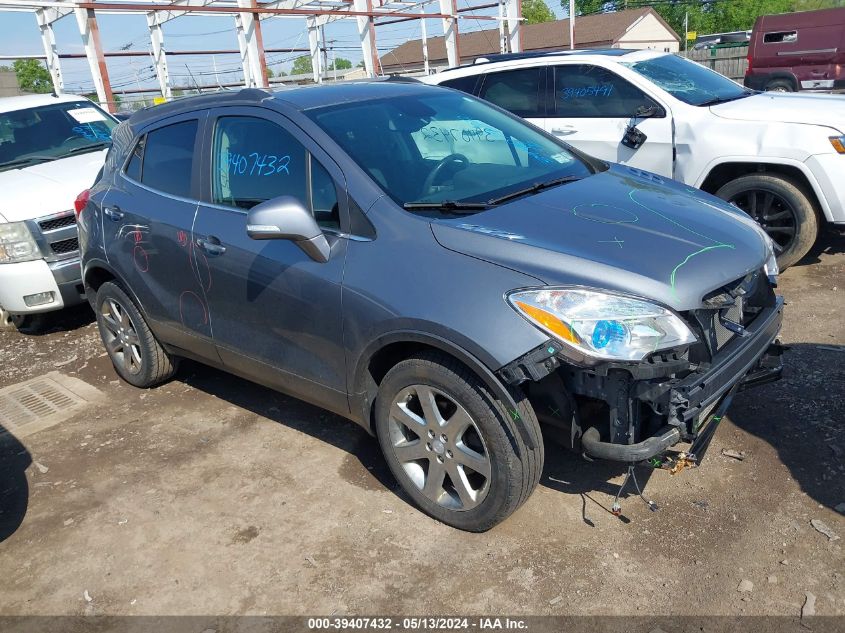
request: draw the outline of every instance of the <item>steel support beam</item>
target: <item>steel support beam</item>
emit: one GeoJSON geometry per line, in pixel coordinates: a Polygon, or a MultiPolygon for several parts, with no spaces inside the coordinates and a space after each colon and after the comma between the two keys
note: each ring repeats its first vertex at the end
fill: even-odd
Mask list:
{"type": "Polygon", "coordinates": [[[147,22],[150,33],[151,49],[154,66],[162,97],[169,100],[172,99],[172,94],[166,57],[163,41],[163,31],[159,12],[151,12],[147,14],[147,22]]]}
{"type": "Polygon", "coordinates": [[[422,50],[424,66],[424,71],[426,75],[430,74],[429,54],[428,53],[427,39],[426,20],[422,19],[420,21],[422,50]]]}
{"type": "Polygon", "coordinates": [[[322,57],[320,53],[319,38],[319,28],[316,17],[307,17],[306,22],[313,76],[315,83],[322,83],[323,75],[322,66],[322,57]]]}
{"type": "Polygon", "coordinates": [[[104,107],[110,112],[116,111],[114,99],[111,88],[108,72],[99,34],[95,12],[93,8],[75,8],[74,11],[91,73],[99,102],[104,107]]]}
{"type": "Polygon", "coordinates": [[[368,77],[375,77],[380,71],[380,66],[377,49],[375,43],[375,33],[374,20],[372,16],[372,0],[354,0],[354,11],[359,14],[356,19],[364,64],[366,73],[368,77]]]}
{"type": "Polygon", "coordinates": [[[460,63],[460,56],[458,40],[458,34],[457,9],[455,4],[455,0],[439,0],[440,14],[451,16],[442,20],[448,63],[450,67],[457,67],[460,63]]]}
{"type": "Polygon", "coordinates": [[[250,87],[254,86],[252,78],[252,73],[246,37],[242,14],[235,14],[235,24],[243,75],[245,86],[250,87]]]}
{"type": "Polygon", "coordinates": [[[56,12],[56,9],[38,9],[36,12],[36,17],[40,32],[46,59],[45,58],[47,68],[51,76],[54,92],[57,94],[63,94],[64,90],[61,66],[52,24],[55,19],[51,21],[49,12],[56,12]]]}
{"type": "MultiPolygon", "coordinates": [[[[240,14],[245,40],[245,44],[252,82],[251,86],[265,88],[269,87],[266,69],[266,63],[263,46],[260,21],[257,13],[244,11],[240,14]]],[[[238,7],[246,9],[253,9],[257,7],[256,0],[238,0],[238,7]]]]}
{"type": "Polygon", "coordinates": [[[522,4],[521,0],[507,0],[506,8],[507,16],[509,47],[511,53],[517,53],[522,52],[522,47],[520,33],[520,27],[522,15],[522,4]]]}

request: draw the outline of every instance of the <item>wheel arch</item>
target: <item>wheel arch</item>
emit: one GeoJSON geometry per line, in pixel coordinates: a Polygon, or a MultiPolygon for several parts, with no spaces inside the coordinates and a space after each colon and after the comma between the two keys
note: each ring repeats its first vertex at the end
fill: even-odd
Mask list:
{"type": "MultiPolygon", "coordinates": [[[[494,374],[492,358],[481,350],[467,350],[470,345],[457,343],[450,337],[421,330],[408,329],[389,332],[378,337],[365,347],[359,357],[353,376],[353,389],[350,395],[350,406],[352,413],[367,430],[374,434],[375,429],[373,421],[374,405],[379,385],[389,370],[399,362],[425,351],[436,351],[450,356],[470,369],[509,410],[517,411],[518,407],[509,391],[494,374]]],[[[533,449],[535,445],[521,423],[516,426],[529,449],[533,449]]]]}
{"type": "Polygon", "coordinates": [[[805,192],[808,197],[820,220],[831,220],[829,205],[825,204],[819,185],[804,164],[769,162],[763,162],[739,159],[729,159],[710,166],[698,188],[714,195],[722,186],[739,177],[750,174],[762,174],[779,175],[789,178],[805,192]]]}
{"type": "Polygon", "coordinates": [[[116,281],[130,297],[146,320],[147,314],[143,306],[129,284],[125,282],[121,275],[105,261],[100,259],[93,259],[86,263],[84,269],[82,277],[84,287],[87,299],[92,308],[96,309],[95,302],[97,292],[104,283],[111,281],[116,281]]]}

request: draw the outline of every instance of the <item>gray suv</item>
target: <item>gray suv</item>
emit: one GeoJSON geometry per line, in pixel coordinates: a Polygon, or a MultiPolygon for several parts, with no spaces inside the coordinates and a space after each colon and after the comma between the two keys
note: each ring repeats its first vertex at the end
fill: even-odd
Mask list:
{"type": "Polygon", "coordinates": [[[394,476],[421,510],[454,527],[486,531],[516,510],[536,487],[544,464],[544,437],[556,437],[585,456],[675,470],[698,462],[736,390],[779,377],[782,300],[773,293],[777,272],[770,239],[751,220],[725,202],[652,174],[593,159],[505,111],[459,91],[402,81],[367,81],[273,92],[252,90],[195,97],[141,111],[118,127],[102,175],[84,196],[79,220],[84,282],[104,343],[120,377],[137,387],[151,387],[172,377],[178,358],[192,358],[269,386],[350,418],[376,435],[394,476]]]}

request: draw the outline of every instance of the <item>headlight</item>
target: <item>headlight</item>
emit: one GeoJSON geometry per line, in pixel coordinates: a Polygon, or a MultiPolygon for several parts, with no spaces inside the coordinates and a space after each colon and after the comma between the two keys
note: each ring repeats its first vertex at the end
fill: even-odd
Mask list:
{"type": "Polygon", "coordinates": [[[510,293],[507,298],[511,306],[531,322],[565,345],[591,357],[605,360],[638,361],[656,351],[693,343],[698,340],[682,320],[670,310],[642,300],[596,291],[581,289],[543,288],[510,293]]]}
{"type": "Polygon", "coordinates": [[[38,247],[24,222],[0,223],[0,263],[8,263],[34,260],[41,258],[38,247]]]}
{"type": "Polygon", "coordinates": [[[841,154],[845,154],[845,135],[837,137],[830,137],[829,139],[834,148],[837,153],[841,154]]]}
{"type": "Polygon", "coordinates": [[[764,265],[764,269],[769,281],[773,286],[777,286],[777,278],[779,274],[779,269],[774,248],[774,243],[768,235],[766,235],[768,240],[767,242],[769,250],[769,255],[764,265]]]}

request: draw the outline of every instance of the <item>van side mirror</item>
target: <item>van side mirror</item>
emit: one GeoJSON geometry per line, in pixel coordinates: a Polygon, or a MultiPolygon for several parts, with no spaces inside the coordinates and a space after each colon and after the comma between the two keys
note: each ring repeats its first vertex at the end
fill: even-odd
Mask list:
{"type": "Polygon", "coordinates": [[[280,196],[257,205],[249,210],[247,220],[247,231],[249,238],[257,240],[267,240],[280,239],[292,241],[314,260],[321,263],[327,262],[330,255],[330,246],[325,236],[312,215],[296,198],[289,196],[280,196]]]}

